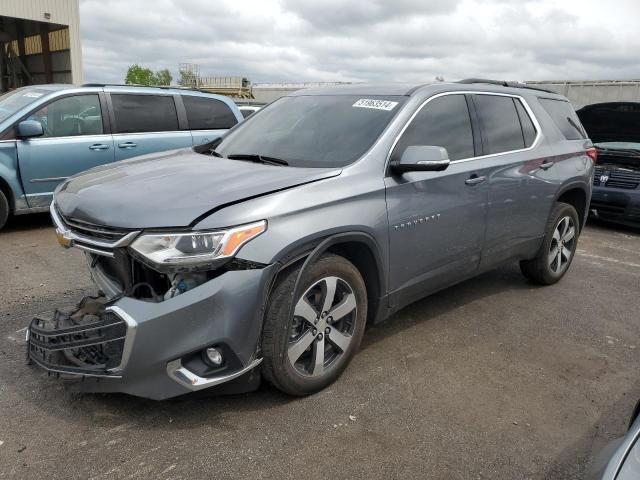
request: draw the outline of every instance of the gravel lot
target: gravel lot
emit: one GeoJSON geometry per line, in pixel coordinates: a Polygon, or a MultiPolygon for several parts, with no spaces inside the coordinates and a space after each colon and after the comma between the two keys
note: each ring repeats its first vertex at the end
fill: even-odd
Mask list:
{"type": "Polygon", "coordinates": [[[340,478],[545,479],[582,478],[587,464],[606,441],[621,435],[640,391],[638,364],[640,356],[640,233],[629,230],[592,223],[580,239],[578,255],[567,277],[554,287],[540,288],[526,283],[515,264],[478,277],[408,307],[383,324],[368,331],[361,351],[341,379],[326,391],[306,399],[291,399],[265,386],[252,394],[221,397],[194,395],[163,402],[148,401],[122,395],[84,395],[68,393],[56,379],[24,364],[23,329],[34,314],[72,303],[93,289],[80,252],[58,248],[47,215],[17,218],[0,237],[0,478],[340,478]]]}

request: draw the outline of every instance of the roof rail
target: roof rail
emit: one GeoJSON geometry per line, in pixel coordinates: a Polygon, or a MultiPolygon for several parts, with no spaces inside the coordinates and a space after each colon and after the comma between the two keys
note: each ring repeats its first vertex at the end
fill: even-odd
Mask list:
{"type": "Polygon", "coordinates": [[[462,84],[474,84],[478,83],[494,85],[513,88],[522,88],[539,91],[547,93],[556,94],[557,92],[537,87],[534,87],[521,82],[509,81],[496,80],[475,78],[464,79],[456,82],[462,84]]]}
{"type": "Polygon", "coordinates": [[[190,87],[186,87],[178,85],[152,85],[130,84],[106,83],[86,83],[81,85],[83,87],[108,87],[112,86],[121,87],[131,87],[150,88],[169,89],[182,90],[195,91],[203,93],[213,93],[202,89],[190,87]]]}

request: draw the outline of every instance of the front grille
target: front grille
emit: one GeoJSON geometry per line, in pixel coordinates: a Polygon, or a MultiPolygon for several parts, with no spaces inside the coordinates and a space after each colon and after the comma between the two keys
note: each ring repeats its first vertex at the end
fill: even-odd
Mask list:
{"type": "Polygon", "coordinates": [[[606,187],[626,189],[636,189],[640,184],[640,172],[616,167],[600,166],[596,166],[594,173],[594,185],[606,187]],[[608,177],[606,181],[600,181],[604,177],[608,177]]]}
{"type": "Polygon", "coordinates": [[[66,218],[61,215],[60,217],[64,224],[73,232],[77,234],[90,239],[92,238],[103,241],[116,242],[129,233],[130,231],[115,229],[82,221],[66,218]]]}
{"type": "Polygon", "coordinates": [[[139,231],[112,228],[75,219],[64,218],[54,205],[51,209],[51,213],[56,229],[60,243],[67,247],[74,246],[89,252],[100,255],[111,257],[115,256],[115,250],[121,247],[126,247],[139,233],[139,231]]]}
{"type": "Polygon", "coordinates": [[[87,297],[80,303],[75,311],[63,311],[57,310],[51,318],[34,318],[29,328],[28,351],[30,359],[44,368],[54,372],[94,376],[115,376],[112,370],[121,366],[127,331],[127,323],[113,312],[104,310],[104,297],[98,299],[87,297]]]}

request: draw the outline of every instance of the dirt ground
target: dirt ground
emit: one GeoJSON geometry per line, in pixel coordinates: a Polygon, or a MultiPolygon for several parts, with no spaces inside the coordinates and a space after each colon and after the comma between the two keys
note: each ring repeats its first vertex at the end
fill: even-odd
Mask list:
{"type": "Polygon", "coordinates": [[[71,304],[93,289],[81,252],[58,248],[47,215],[16,218],[0,239],[0,478],[159,478],[163,479],[208,478],[311,478],[550,479],[581,479],[591,459],[607,441],[623,434],[632,408],[640,396],[638,369],[640,354],[640,232],[598,224],[589,225],[580,239],[578,254],[568,275],[556,286],[542,288],[526,283],[515,264],[481,276],[407,307],[385,323],[367,331],[361,351],[339,381],[327,390],[305,399],[289,398],[266,386],[254,393],[232,396],[190,395],[160,403],[122,395],[87,395],[68,393],[59,381],[24,363],[24,329],[34,314],[71,304]]]}

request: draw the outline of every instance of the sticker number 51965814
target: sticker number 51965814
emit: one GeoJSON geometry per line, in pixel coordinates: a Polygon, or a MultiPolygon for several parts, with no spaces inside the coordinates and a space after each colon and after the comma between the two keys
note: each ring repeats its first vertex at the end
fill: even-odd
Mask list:
{"type": "Polygon", "coordinates": [[[353,107],[364,108],[376,109],[389,111],[393,109],[398,103],[393,101],[373,99],[359,99],[352,105],[353,107]]]}

